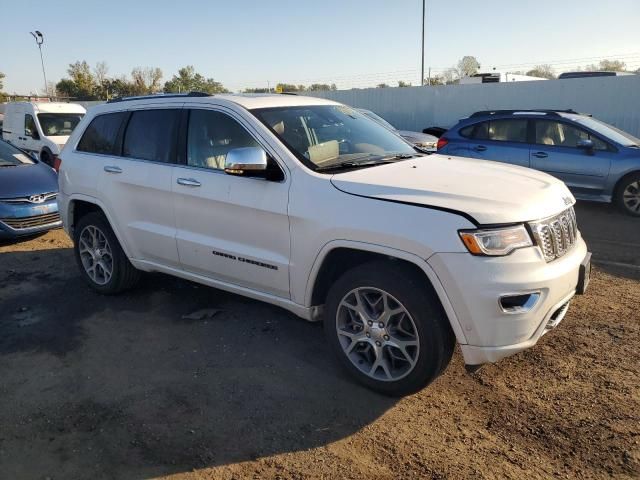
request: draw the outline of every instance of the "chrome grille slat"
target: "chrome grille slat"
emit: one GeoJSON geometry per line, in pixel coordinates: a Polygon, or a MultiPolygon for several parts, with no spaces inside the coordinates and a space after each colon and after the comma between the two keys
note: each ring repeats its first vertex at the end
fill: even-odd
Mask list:
{"type": "Polygon", "coordinates": [[[60,221],[60,216],[58,212],[54,213],[40,215],[28,217],[6,218],[0,219],[1,222],[16,230],[32,228],[56,223],[60,221]]]}
{"type": "Polygon", "coordinates": [[[576,243],[578,239],[578,232],[576,218],[574,209],[572,207],[556,215],[546,219],[529,223],[537,244],[541,249],[544,257],[547,262],[553,261],[567,253],[576,243]]]}

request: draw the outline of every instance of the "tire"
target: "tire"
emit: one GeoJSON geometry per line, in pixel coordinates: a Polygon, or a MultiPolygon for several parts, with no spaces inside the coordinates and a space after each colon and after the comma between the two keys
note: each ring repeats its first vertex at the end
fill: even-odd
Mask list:
{"type": "Polygon", "coordinates": [[[49,150],[45,149],[40,153],[40,160],[44,163],[52,167],[53,167],[53,156],[50,152],[49,150]]]}
{"type": "Polygon", "coordinates": [[[640,217],[640,172],[636,172],[623,177],[619,182],[614,197],[614,201],[620,210],[632,216],[640,217]]]}
{"type": "Polygon", "coordinates": [[[139,279],[140,273],[128,260],[106,218],[101,212],[91,212],[81,218],[74,229],[74,254],[82,276],[89,286],[98,292],[107,295],[117,294],[134,286],[139,279]],[[108,276],[109,266],[111,271],[108,276]],[[93,265],[93,269],[89,268],[93,265]]]}
{"type": "Polygon", "coordinates": [[[455,338],[441,305],[435,294],[421,277],[408,268],[389,262],[377,261],[361,265],[343,274],[329,290],[325,309],[324,326],[326,336],[331,348],[341,364],[356,381],[373,390],[389,396],[403,396],[419,391],[438,377],[446,368],[450,361],[455,344],[455,338]],[[378,307],[383,304],[387,306],[386,312],[404,310],[391,316],[385,315],[378,307]],[[358,296],[366,314],[358,313],[358,296]],[[399,348],[404,345],[404,352],[399,348]]]}

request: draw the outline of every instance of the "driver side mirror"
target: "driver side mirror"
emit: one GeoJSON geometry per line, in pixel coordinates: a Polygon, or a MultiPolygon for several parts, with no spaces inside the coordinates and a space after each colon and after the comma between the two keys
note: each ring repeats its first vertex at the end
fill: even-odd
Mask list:
{"type": "Polygon", "coordinates": [[[584,150],[587,154],[592,155],[593,155],[594,151],[594,144],[592,140],[588,139],[579,139],[577,143],[577,148],[584,150]]]}
{"type": "Polygon", "coordinates": [[[267,170],[267,155],[265,151],[258,147],[244,147],[230,150],[226,155],[224,169],[225,173],[232,175],[243,176],[264,177],[267,170]]]}

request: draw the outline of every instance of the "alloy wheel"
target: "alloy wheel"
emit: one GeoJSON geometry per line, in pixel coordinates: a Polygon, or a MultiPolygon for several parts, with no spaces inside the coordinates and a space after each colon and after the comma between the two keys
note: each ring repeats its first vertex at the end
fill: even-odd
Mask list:
{"type": "Polygon", "coordinates": [[[640,181],[635,181],[626,186],[622,196],[623,202],[626,208],[633,213],[640,213],[640,181]]]}
{"type": "Polygon", "coordinates": [[[85,271],[94,283],[101,285],[107,284],[111,278],[113,271],[113,258],[111,248],[105,235],[100,229],[93,225],[88,225],[82,231],[79,238],[79,253],[81,261],[85,271]]]}
{"type": "Polygon", "coordinates": [[[336,315],[336,328],[340,344],[345,354],[356,368],[369,377],[379,381],[396,381],[408,375],[414,368],[418,359],[420,346],[416,324],[407,310],[397,299],[387,292],[373,287],[359,287],[348,292],[341,300],[336,315]]]}

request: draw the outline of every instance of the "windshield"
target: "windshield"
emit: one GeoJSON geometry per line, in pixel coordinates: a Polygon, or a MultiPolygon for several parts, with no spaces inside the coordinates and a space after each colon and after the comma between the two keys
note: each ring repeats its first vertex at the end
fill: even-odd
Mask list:
{"type": "Polygon", "coordinates": [[[394,156],[413,156],[418,153],[412,146],[386,128],[355,110],[343,105],[312,105],[256,109],[251,111],[279,137],[288,148],[306,165],[315,170],[342,163],[370,165],[374,160],[394,156]]]}
{"type": "Polygon", "coordinates": [[[80,121],[84,115],[80,113],[39,113],[38,117],[44,136],[69,136],[80,121]]]}
{"type": "Polygon", "coordinates": [[[360,112],[376,121],[391,130],[397,130],[395,127],[381,117],[375,113],[369,110],[361,109],[359,109],[360,112]]]}
{"type": "Polygon", "coordinates": [[[21,151],[5,142],[0,140],[0,167],[8,167],[25,165],[34,164],[35,162],[27,155],[21,151]]]}
{"type": "Polygon", "coordinates": [[[632,135],[617,128],[591,117],[580,116],[578,117],[572,117],[576,122],[596,132],[610,140],[615,142],[624,146],[640,146],[640,140],[632,135]]]}

